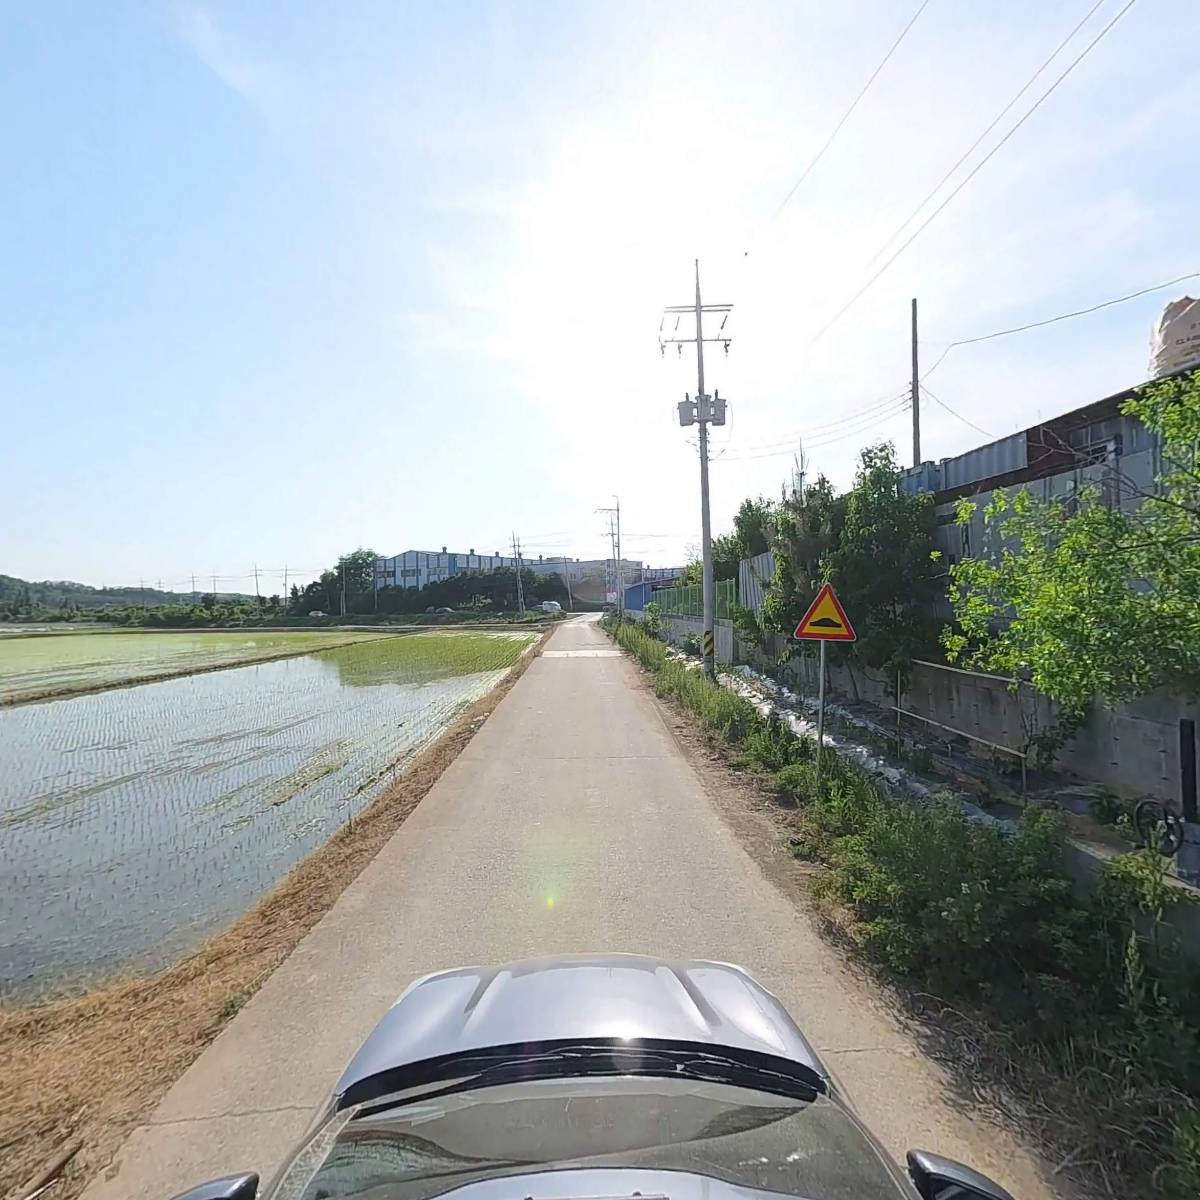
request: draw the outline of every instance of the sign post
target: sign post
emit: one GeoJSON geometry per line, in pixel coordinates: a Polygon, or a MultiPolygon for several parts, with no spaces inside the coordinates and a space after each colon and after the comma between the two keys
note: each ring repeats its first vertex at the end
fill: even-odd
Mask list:
{"type": "Polygon", "coordinates": [[[826,642],[852,642],[856,640],[856,634],[831,585],[824,583],[794,632],[794,638],[805,640],[816,640],[820,642],[816,766],[818,782],[820,780],[824,737],[826,654],[826,642]]]}

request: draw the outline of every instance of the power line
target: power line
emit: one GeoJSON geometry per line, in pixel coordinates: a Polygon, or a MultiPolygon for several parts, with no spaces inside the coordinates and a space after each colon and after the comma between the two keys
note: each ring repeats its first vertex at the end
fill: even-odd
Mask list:
{"type": "Polygon", "coordinates": [[[776,219],[784,208],[830,147],[849,118],[928,4],[930,0],[922,0],[922,2],[838,122],[829,136],[781,202],[775,214],[776,219]]]}
{"type": "Polygon", "coordinates": [[[880,415],[856,428],[816,440],[796,439],[787,448],[759,453],[726,456],[725,461],[752,461],[758,459],[793,455],[798,451],[801,440],[805,450],[821,448],[866,433],[879,424],[907,412],[910,403],[906,400],[893,411],[880,415]]]}
{"type": "Polygon", "coordinates": [[[779,434],[768,441],[744,445],[730,448],[738,453],[793,443],[798,439],[811,437],[815,435],[821,437],[844,426],[857,423],[863,418],[879,415],[901,401],[907,401],[910,392],[906,389],[900,392],[891,394],[832,421],[790,430],[779,434]]]}
{"type": "Polygon", "coordinates": [[[963,423],[992,440],[996,440],[997,436],[976,424],[963,416],[944,402],[921,382],[920,390],[946,411],[963,423]]]}
{"type": "Polygon", "coordinates": [[[874,406],[827,425],[810,427],[782,435],[770,441],[743,446],[736,448],[735,457],[739,457],[748,452],[786,446],[794,447],[797,441],[803,440],[808,443],[815,438],[814,444],[821,443],[831,436],[837,437],[846,432],[857,432],[859,427],[867,427],[880,420],[884,420],[907,408],[909,401],[908,391],[890,397],[886,404],[874,406]]]}
{"type": "Polygon", "coordinates": [[[955,198],[978,173],[1015,134],[1129,10],[1138,0],[1127,0],[1127,2],[1021,117],[900,246],[818,332],[809,343],[815,342],[845,315],[850,309],[955,198]]]}
{"type": "Polygon", "coordinates": [[[1092,7],[1062,40],[1053,51],[978,136],[970,146],[880,247],[867,263],[868,267],[878,259],[971,155],[1066,46],[1107,0],[1096,0],[1092,7]]]}
{"type": "Polygon", "coordinates": [[[1200,272],[1192,272],[1162,283],[1141,289],[1100,303],[1045,319],[969,338],[957,340],[948,344],[930,369],[924,373],[926,377],[934,371],[954,348],[986,341],[1045,326],[1095,312],[1200,277],[1200,272]]]}

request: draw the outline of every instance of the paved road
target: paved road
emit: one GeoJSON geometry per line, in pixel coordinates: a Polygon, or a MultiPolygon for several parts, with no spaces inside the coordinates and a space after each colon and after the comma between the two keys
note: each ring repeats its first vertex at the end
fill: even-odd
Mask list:
{"type": "Polygon", "coordinates": [[[1005,1183],[1020,1200],[1051,1196],[1022,1148],[950,1105],[940,1071],[923,1057],[820,938],[802,909],[769,881],[718,815],[630,663],[589,620],[565,624],[396,835],[273,976],[166,1095],[146,1126],[136,1130],[108,1173],[90,1186],[86,1200],[159,1200],[204,1178],[243,1168],[271,1175],[370,1028],[410,979],[440,968],[567,952],[633,951],[673,958],[701,957],[741,963],[781,997],[847,1089],[864,1117],[894,1154],[917,1145],[967,1160],[1005,1183]]]}

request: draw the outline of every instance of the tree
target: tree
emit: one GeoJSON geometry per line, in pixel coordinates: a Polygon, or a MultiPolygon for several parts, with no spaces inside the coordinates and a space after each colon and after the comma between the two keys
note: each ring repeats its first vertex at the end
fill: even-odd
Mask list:
{"type": "MultiPolygon", "coordinates": [[[[1141,387],[1122,412],[1137,418],[1161,439],[1163,470],[1150,494],[1122,476],[1120,490],[1137,504],[1128,510],[1105,505],[1095,489],[1084,489],[1076,496],[1041,504],[1023,490],[1012,496],[998,491],[985,510],[987,537],[1003,547],[998,559],[966,559],[951,568],[950,597],[959,628],[945,630],[942,641],[951,660],[1025,679],[1058,703],[1067,730],[1082,718],[1095,695],[1116,703],[1164,685],[1193,690],[1200,685],[1200,371],[1141,387]]],[[[972,502],[959,503],[958,521],[969,522],[976,508],[972,502]]]]}
{"type": "Polygon", "coordinates": [[[838,497],[827,479],[820,477],[804,493],[785,496],[774,515],[775,573],[763,609],[764,625],[791,634],[824,582],[832,582],[857,632],[858,642],[842,647],[843,657],[892,672],[906,670],[911,661],[935,644],[933,608],[941,573],[933,560],[935,516],[930,496],[907,494],[900,489],[900,472],[892,445],[885,443],[863,450],[852,490],[838,497]]]}
{"type": "Polygon", "coordinates": [[[823,476],[819,476],[803,495],[796,492],[784,496],[776,510],[772,546],[775,562],[775,573],[764,602],[763,619],[766,628],[790,634],[798,624],[825,578],[824,562],[838,541],[845,518],[846,498],[837,496],[830,481],[823,476]]]}
{"type": "Polygon", "coordinates": [[[721,580],[738,578],[740,560],[765,552],[770,547],[770,534],[776,506],[762,496],[743,500],[734,518],[733,532],[719,536],[713,542],[714,579],[721,580]]]}
{"type": "Polygon", "coordinates": [[[911,661],[936,645],[933,608],[943,572],[936,566],[934,543],[935,516],[931,495],[909,495],[900,489],[900,472],[891,443],[885,443],[863,450],[853,487],[846,497],[845,518],[837,542],[827,557],[828,575],[859,637],[853,645],[854,656],[873,668],[886,668],[890,674],[906,670],[911,661]]]}
{"type": "Polygon", "coordinates": [[[338,587],[341,587],[341,575],[346,576],[346,603],[348,610],[352,605],[352,601],[360,596],[374,593],[374,565],[379,555],[372,550],[364,550],[360,549],[344,555],[338,561],[338,587]]]}

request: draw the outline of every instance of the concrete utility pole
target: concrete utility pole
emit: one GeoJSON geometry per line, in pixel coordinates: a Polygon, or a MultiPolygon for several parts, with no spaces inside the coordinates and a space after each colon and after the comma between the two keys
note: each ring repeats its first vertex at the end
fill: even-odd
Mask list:
{"type": "MultiPolygon", "coordinates": [[[[727,354],[730,340],[723,332],[732,306],[727,304],[707,306],[702,305],[698,258],[695,262],[695,300],[692,306],[667,307],[660,325],[660,348],[665,356],[665,344],[678,344],[682,354],[682,344],[694,341],[696,345],[698,392],[694,403],[686,398],[679,406],[680,425],[699,424],[703,582],[703,633],[702,644],[704,671],[709,678],[715,678],[715,590],[713,569],[708,468],[708,424],[723,425],[725,421],[725,405],[716,393],[711,397],[705,393],[703,346],[705,341],[722,342],[727,354]],[[695,323],[695,338],[662,335],[668,314],[681,314],[694,311],[695,323]],[[704,338],[702,321],[704,312],[723,314],[717,337],[704,338]]],[[[675,331],[679,328],[680,316],[676,316],[675,331]]]]}
{"type": "Polygon", "coordinates": [[[614,595],[617,595],[617,551],[615,527],[612,513],[609,510],[609,522],[610,552],[613,564],[612,575],[614,595]]]}
{"type": "Polygon", "coordinates": [[[624,583],[620,528],[620,510],[619,497],[614,495],[614,507],[597,507],[596,512],[608,514],[609,520],[610,545],[613,556],[613,578],[617,599],[617,610],[619,615],[623,617],[625,608],[624,599],[624,583]]]}
{"type": "Polygon", "coordinates": [[[340,597],[340,616],[344,618],[346,614],[346,581],[345,558],[339,560],[341,578],[340,597]]]}
{"type": "Polygon", "coordinates": [[[514,531],[512,535],[513,552],[516,563],[517,596],[519,613],[524,614],[525,610],[525,605],[523,592],[522,565],[520,545],[514,531]]]}
{"type": "Polygon", "coordinates": [[[261,604],[261,598],[259,580],[259,570],[255,562],[254,567],[255,588],[256,600],[261,604]]]}
{"type": "Polygon", "coordinates": [[[913,437],[913,468],[921,464],[920,428],[920,407],[918,353],[918,332],[917,299],[912,297],[911,304],[911,398],[913,437]]]}
{"type": "Polygon", "coordinates": [[[285,614],[289,604],[288,581],[288,567],[286,563],[283,572],[283,580],[282,597],[285,614]]]}
{"type": "Polygon", "coordinates": [[[197,598],[196,585],[196,577],[194,571],[191,575],[191,584],[192,602],[195,603],[197,598]]]}

